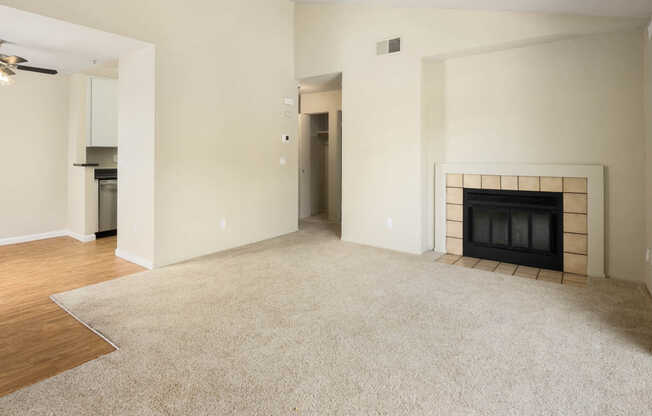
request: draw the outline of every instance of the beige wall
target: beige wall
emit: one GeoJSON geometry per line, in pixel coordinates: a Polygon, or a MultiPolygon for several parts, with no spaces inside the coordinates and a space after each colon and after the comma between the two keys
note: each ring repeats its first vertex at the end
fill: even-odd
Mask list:
{"type": "Polygon", "coordinates": [[[94,180],[94,172],[92,168],[72,166],[76,163],[90,162],[87,158],[87,125],[88,109],[87,94],[89,77],[84,74],[73,74],[70,78],[69,86],[68,119],[67,129],[68,135],[68,157],[66,165],[68,177],[67,228],[77,239],[88,240],[94,238],[94,234],[97,230],[97,185],[94,180]]]}
{"type": "Polygon", "coordinates": [[[421,94],[422,128],[421,147],[422,151],[421,160],[421,176],[426,179],[422,181],[422,198],[421,202],[422,212],[422,222],[424,230],[422,234],[422,246],[428,248],[434,248],[435,212],[435,179],[434,168],[435,164],[445,162],[444,154],[445,142],[445,127],[444,123],[445,107],[445,63],[440,60],[432,60],[423,62],[422,69],[422,89],[421,94]]]}
{"type": "Polygon", "coordinates": [[[157,125],[153,230],[146,238],[156,236],[154,252],[155,264],[161,265],[275,236],[296,230],[298,213],[297,140],[285,144],[280,141],[281,134],[297,135],[296,106],[284,117],[283,97],[297,97],[293,66],[293,27],[294,5],[288,0],[253,0],[242,2],[219,0],[199,0],[188,4],[170,0],[135,3],[131,0],[71,2],[67,0],[0,0],[2,4],[149,42],[156,46],[156,121],[157,125]],[[226,219],[226,229],[219,227],[222,219],[226,219]],[[279,163],[281,157],[287,158],[285,166],[279,163]]]}
{"type": "MultiPolygon", "coordinates": [[[[645,102],[646,124],[646,167],[645,171],[646,189],[645,196],[646,194],[646,248],[652,248],[652,41],[648,35],[648,30],[643,31],[644,52],[645,82],[645,102]]],[[[648,288],[652,291],[652,257],[646,266],[646,281],[648,288]]]]}
{"type": "Polygon", "coordinates": [[[328,113],[329,126],[328,167],[328,215],[330,220],[338,222],[341,218],[341,173],[339,168],[341,160],[340,147],[340,138],[337,133],[338,129],[338,111],[342,111],[342,92],[340,90],[315,93],[302,94],[301,99],[301,110],[302,114],[311,114],[328,113]]]}
{"type": "Polygon", "coordinates": [[[155,167],[156,143],[156,78],[155,71],[156,53],[154,45],[121,56],[119,65],[118,98],[118,179],[117,224],[119,232],[116,253],[119,256],[148,268],[154,267],[158,260],[155,255],[155,167]]]}
{"type": "Polygon", "coordinates": [[[434,165],[429,165],[424,153],[429,145],[422,135],[422,59],[496,47],[618,29],[642,24],[642,20],[614,19],[585,17],[413,8],[370,7],[360,5],[296,4],[296,72],[299,79],[326,73],[343,72],[343,131],[342,236],[345,240],[416,253],[432,248],[433,230],[429,181],[434,174],[434,165]],[[399,55],[375,56],[375,43],[393,36],[401,36],[403,49],[399,55]],[[392,228],[387,225],[388,218],[392,219],[392,228]]]}
{"type": "Polygon", "coordinates": [[[15,84],[9,87],[0,87],[0,94],[3,104],[0,114],[0,125],[2,125],[0,160],[0,191],[2,196],[0,206],[0,239],[47,233],[66,229],[67,181],[67,150],[68,76],[46,76],[22,72],[15,76],[15,84]]]}
{"type": "Polygon", "coordinates": [[[452,162],[602,164],[606,166],[606,268],[608,276],[631,280],[643,280],[645,237],[641,224],[645,222],[644,175],[644,117],[642,104],[643,78],[643,64],[641,32],[637,31],[585,37],[447,60],[445,64],[445,144],[437,158],[452,162]]]}

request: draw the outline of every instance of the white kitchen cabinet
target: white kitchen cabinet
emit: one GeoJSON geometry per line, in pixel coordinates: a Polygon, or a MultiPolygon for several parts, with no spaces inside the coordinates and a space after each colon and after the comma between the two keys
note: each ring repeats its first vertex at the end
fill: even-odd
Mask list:
{"type": "Polygon", "coordinates": [[[87,147],[118,147],[118,84],[117,80],[97,77],[91,77],[89,80],[87,100],[88,102],[87,133],[87,147]]]}

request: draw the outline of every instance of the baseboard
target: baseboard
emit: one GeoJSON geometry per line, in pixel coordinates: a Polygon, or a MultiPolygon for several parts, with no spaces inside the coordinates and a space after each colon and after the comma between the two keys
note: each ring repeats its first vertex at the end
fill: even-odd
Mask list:
{"type": "Polygon", "coordinates": [[[127,261],[138,265],[147,269],[152,270],[153,268],[153,263],[150,261],[141,257],[132,255],[120,249],[115,249],[115,255],[127,261]]]}
{"type": "Polygon", "coordinates": [[[62,230],[58,231],[54,231],[45,233],[29,235],[13,237],[0,239],[0,246],[10,245],[15,244],[23,243],[40,240],[68,236],[69,232],[66,230],[62,230]]]}
{"type": "Polygon", "coordinates": [[[0,246],[24,243],[28,242],[41,240],[68,236],[73,238],[81,242],[85,243],[90,242],[95,240],[95,234],[88,235],[84,235],[78,234],[68,230],[60,230],[45,233],[29,235],[0,239],[0,246]]]}
{"type": "Polygon", "coordinates": [[[85,243],[93,241],[97,238],[94,234],[87,235],[83,235],[69,231],[68,230],[67,235],[81,242],[85,243]]]}

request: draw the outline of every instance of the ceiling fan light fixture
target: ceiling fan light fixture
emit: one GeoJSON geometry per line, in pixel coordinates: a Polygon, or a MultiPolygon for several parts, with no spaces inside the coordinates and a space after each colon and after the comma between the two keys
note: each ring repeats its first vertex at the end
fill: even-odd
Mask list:
{"type": "Polygon", "coordinates": [[[13,79],[11,76],[11,74],[7,73],[6,69],[4,68],[0,68],[0,86],[5,86],[12,85],[13,83],[13,79]]]}
{"type": "MultiPolygon", "coordinates": [[[[16,75],[16,70],[32,72],[43,74],[54,75],[58,74],[57,70],[24,65],[28,60],[19,56],[11,55],[7,55],[0,53],[0,86],[4,86],[13,84],[13,76],[16,75]]],[[[1,39],[0,40],[0,46],[7,42],[1,39]]]]}

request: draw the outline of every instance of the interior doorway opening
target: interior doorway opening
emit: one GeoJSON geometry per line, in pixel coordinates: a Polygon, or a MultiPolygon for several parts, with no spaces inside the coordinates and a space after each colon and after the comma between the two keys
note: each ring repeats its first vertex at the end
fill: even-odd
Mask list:
{"type": "Polygon", "coordinates": [[[299,84],[299,202],[299,227],[306,223],[319,223],[338,224],[338,237],[342,216],[342,92],[341,74],[332,74],[301,80],[299,84]]]}
{"type": "Polygon", "coordinates": [[[301,167],[302,179],[306,182],[303,191],[300,218],[319,216],[328,217],[328,162],[329,146],[328,113],[303,115],[301,123],[306,125],[306,133],[302,141],[302,158],[304,162],[301,167]]]}

